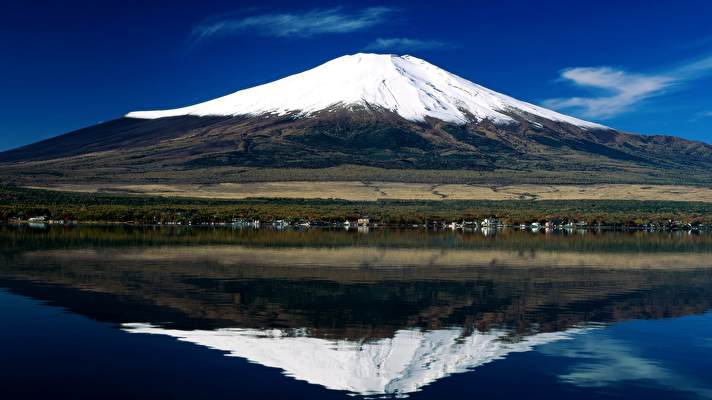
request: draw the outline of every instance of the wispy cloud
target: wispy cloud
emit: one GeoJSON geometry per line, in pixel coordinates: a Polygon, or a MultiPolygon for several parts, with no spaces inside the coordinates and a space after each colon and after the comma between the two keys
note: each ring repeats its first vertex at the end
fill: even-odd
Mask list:
{"type": "Polygon", "coordinates": [[[552,108],[561,109],[577,109],[583,116],[598,118],[609,118],[629,110],[635,104],[649,97],[660,93],[675,81],[673,77],[662,75],[649,75],[635,74],[607,67],[587,67],[583,68],[572,68],[562,71],[561,75],[562,79],[572,82],[579,86],[605,90],[606,94],[599,96],[585,97],[558,98],[546,100],[545,105],[552,108]]]}
{"type": "Polygon", "coordinates": [[[398,10],[391,7],[369,7],[349,13],[341,8],[317,9],[299,13],[279,13],[257,14],[247,16],[215,18],[193,27],[193,36],[197,41],[217,36],[253,34],[258,36],[283,38],[290,37],[306,37],[324,34],[348,33],[367,29],[384,22],[398,10]]]}
{"type": "Polygon", "coordinates": [[[646,357],[628,343],[608,337],[605,333],[598,332],[569,343],[556,343],[539,349],[542,353],[574,359],[568,371],[558,376],[565,383],[585,388],[617,386],[626,381],[646,381],[654,385],[668,389],[693,393],[699,398],[712,398],[712,387],[709,383],[667,367],[659,360],[646,357]]]}
{"type": "Polygon", "coordinates": [[[701,118],[705,118],[712,117],[712,110],[707,110],[709,111],[703,111],[697,114],[697,117],[701,118]]]}
{"type": "Polygon", "coordinates": [[[403,51],[442,49],[450,47],[449,44],[441,41],[433,40],[427,40],[408,38],[378,38],[366,46],[364,50],[373,51],[394,51],[398,52],[403,51]]]}
{"type": "Polygon", "coordinates": [[[631,110],[642,101],[652,97],[662,95],[672,88],[693,80],[703,77],[712,73],[712,56],[687,63],[680,66],[656,73],[633,73],[610,67],[580,67],[561,70],[561,79],[572,83],[578,86],[604,93],[585,97],[556,98],[546,100],[545,105],[556,109],[577,111],[583,116],[595,118],[609,118],[631,110]]]}

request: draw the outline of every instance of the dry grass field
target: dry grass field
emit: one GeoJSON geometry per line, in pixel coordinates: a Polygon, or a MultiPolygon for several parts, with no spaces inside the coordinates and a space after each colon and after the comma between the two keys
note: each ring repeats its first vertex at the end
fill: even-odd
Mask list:
{"type": "Polygon", "coordinates": [[[288,181],[286,182],[261,182],[206,184],[143,184],[139,185],[119,184],[64,184],[48,186],[27,186],[31,188],[87,193],[128,194],[215,199],[280,198],[309,199],[338,199],[356,201],[373,201],[381,199],[399,200],[547,200],[648,200],[673,201],[712,202],[712,187],[705,187],[674,185],[614,184],[570,185],[541,185],[527,184],[505,185],[443,184],[352,181],[332,182],[288,181]]]}

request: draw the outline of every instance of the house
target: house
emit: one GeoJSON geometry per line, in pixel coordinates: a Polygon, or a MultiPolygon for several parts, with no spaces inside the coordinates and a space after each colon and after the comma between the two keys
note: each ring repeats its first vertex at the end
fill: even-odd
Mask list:
{"type": "Polygon", "coordinates": [[[482,222],[482,227],[496,227],[498,224],[498,222],[496,218],[485,218],[482,222]]]}
{"type": "Polygon", "coordinates": [[[369,226],[370,222],[370,219],[367,217],[362,217],[364,218],[359,218],[357,221],[357,225],[361,227],[365,226],[369,226]]]}

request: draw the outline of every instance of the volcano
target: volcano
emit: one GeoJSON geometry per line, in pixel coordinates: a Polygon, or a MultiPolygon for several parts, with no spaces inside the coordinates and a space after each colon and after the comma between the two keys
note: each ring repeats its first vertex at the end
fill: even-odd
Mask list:
{"type": "Polygon", "coordinates": [[[477,182],[487,181],[579,183],[583,182],[704,183],[712,182],[712,146],[671,136],[629,134],[603,125],[575,118],[504,95],[448,72],[424,60],[408,55],[355,54],[339,57],[307,71],[201,103],[176,109],[130,112],[123,117],[9,151],[0,153],[0,177],[10,182],[25,184],[39,182],[238,182],[248,180],[359,180],[477,182]]]}

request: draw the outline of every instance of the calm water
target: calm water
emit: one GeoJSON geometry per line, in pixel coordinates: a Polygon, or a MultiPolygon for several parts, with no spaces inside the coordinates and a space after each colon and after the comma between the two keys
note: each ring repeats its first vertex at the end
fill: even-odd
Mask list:
{"type": "Polygon", "coordinates": [[[89,227],[37,229],[0,226],[0,398],[155,398],[307,399],[368,397],[451,398],[661,398],[712,398],[712,236],[707,234],[667,233],[603,233],[535,234],[528,232],[471,233],[381,230],[367,232],[326,230],[295,231],[89,227]]]}

